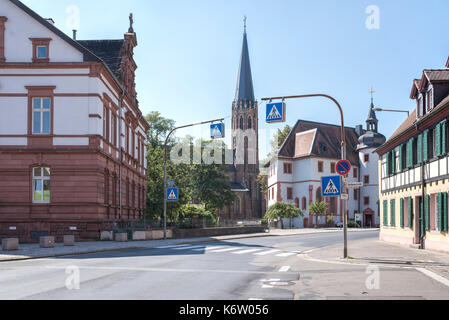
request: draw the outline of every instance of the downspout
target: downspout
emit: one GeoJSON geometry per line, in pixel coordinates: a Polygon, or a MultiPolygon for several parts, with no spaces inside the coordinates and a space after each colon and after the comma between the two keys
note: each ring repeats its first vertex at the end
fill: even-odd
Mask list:
{"type": "Polygon", "coordinates": [[[119,220],[122,220],[122,168],[123,164],[122,162],[123,158],[122,153],[122,117],[123,111],[122,113],[123,101],[125,96],[125,92],[122,85],[120,85],[121,92],[121,96],[119,100],[119,137],[118,141],[119,147],[119,220]]]}
{"type": "MultiPolygon", "coordinates": [[[[425,185],[426,187],[425,179],[425,175],[424,146],[424,136],[422,137],[421,148],[421,155],[422,159],[421,168],[421,174],[422,202],[422,211],[420,207],[419,209],[418,207],[418,222],[422,223],[418,223],[419,233],[419,238],[420,249],[424,250],[425,248],[425,236],[427,232],[425,225],[425,185]],[[422,228],[425,231],[421,232],[422,228]],[[422,212],[422,219],[421,216],[421,210],[422,212]]],[[[419,135],[423,133],[423,132],[419,130],[418,126],[418,122],[415,126],[416,130],[418,133],[418,138],[419,140],[419,135]]]]}

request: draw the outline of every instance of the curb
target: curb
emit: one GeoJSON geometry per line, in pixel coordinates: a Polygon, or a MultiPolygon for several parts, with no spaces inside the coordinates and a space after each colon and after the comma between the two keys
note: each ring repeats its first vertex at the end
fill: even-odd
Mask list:
{"type": "MultiPolygon", "coordinates": [[[[85,255],[90,254],[110,252],[130,250],[151,249],[155,249],[158,247],[136,246],[121,248],[102,249],[86,251],[66,253],[56,254],[52,254],[29,257],[22,256],[16,258],[0,259],[0,263],[19,261],[35,260],[42,259],[62,257],[78,255],[85,255]]],[[[342,230],[326,230],[324,231],[312,232],[308,232],[293,234],[260,234],[256,235],[254,234],[236,235],[226,239],[214,239],[194,240],[190,241],[187,239],[180,239],[180,242],[172,245],[187,245],[192,244],[210,243],[219,241],[223,241],[243,239],[257,238],[272,237],[282,237],[297,236],[314,234],[331,233],[338,233],[342,230]]],[[[351,231],[354,232],[362,232],[377,231],[377,229],[365,229],[367,230],[351,231]]]]}

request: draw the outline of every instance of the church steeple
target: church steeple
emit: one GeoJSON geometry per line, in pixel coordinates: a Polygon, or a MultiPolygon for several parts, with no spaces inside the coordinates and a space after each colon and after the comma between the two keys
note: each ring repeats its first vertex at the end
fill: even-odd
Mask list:
{"type": "Polygon", "coordinates": [[[243,44],[238,77],[237,86],[235,100],[237,102],[243,101],[244,102],[251,102],[255,101],[254,91],[252,77],[252,76],[247,38],[246,25],[246,17],[245,15],[244,24],[243,44]]]}
{"type": "Polygon", "coordinates": [[[378,132],[378,120],[376,116],[375,110],[373,93],[376,92],[372,89],[370,89],[371,97],[371,103],[368,118],[366,122],[367,124],[367,131],[368,131],[376,133],[378,132]]]}

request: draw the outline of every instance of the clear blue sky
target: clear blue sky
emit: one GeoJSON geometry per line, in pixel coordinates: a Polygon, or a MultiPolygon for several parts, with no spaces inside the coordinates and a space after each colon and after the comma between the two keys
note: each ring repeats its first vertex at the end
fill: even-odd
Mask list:
{"type": "MultiPolygon", "coordinates": [[[[128,13],[133,12],[139,44],[135,58],[139,67],[136,80],[141,109],[145,113],[156,110],[180,124],[231,116],[231,104],[234,97],[242,42],[243,16],[248,15],[248,37],[256,97],[314,93],[325,93],[335,96],[343,106],[348,127],[363,124],[367,118],[370,101],[369,89],[374,86],[376,106],[413,109],[415,104],[409,98],[413,79],[420,77],[423,68],[443,68],[449,53],[449,44],[447,40],[449,0],[418,0],[353,0],[349,1],[323,0],[312,1],[298,0],[140,0],[117,1],[96,0],[23,0],[43,17],[53,17],[60,29],[71,36],[71,31],[66,25],[68,5],[76,5],[81,9],[79,39],[108,39],[121,38],[129,26],[128,13]],[[369,5],[377,5],[380,10],[380,30],[367,30],[365,23],[368,15],[365,11],[369,5]]],[[[320,99],[289,102],[287,120],[290,125],[301,119],[339,124],[339,116],[333,104],[320,99]]],[[[388,138],[406,117],[402,114],[379,113],[380,131],[388,138]]],[[[259,111],[260,129],[268,128],[264,122],[264,108],[262,104],[259,111]]]]}

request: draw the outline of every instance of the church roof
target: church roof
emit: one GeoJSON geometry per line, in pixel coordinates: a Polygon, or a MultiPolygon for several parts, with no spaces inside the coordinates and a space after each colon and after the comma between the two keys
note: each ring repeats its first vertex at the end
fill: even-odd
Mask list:
{"type": "Polygon", "coordinates": [[[238,75],[237,87],[236,92],[235,101],[255,101],[255,98],[253,85],[251,68],[249,54],[248,44],[247,39],[247,34],[245,30],[243,38],[243,43],[242,52],[239,70],[238,75]]]}

